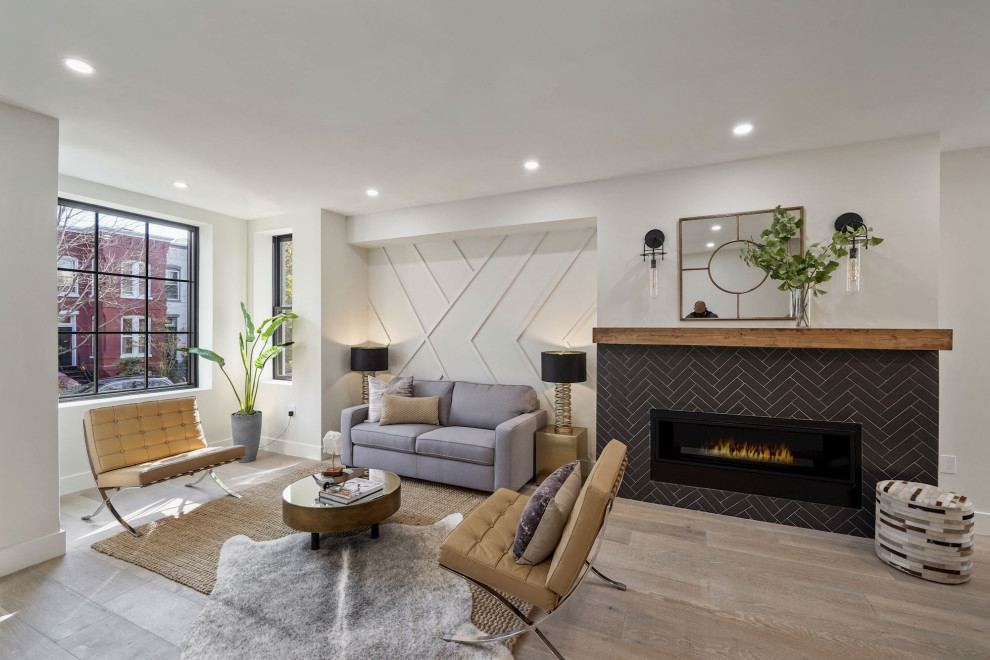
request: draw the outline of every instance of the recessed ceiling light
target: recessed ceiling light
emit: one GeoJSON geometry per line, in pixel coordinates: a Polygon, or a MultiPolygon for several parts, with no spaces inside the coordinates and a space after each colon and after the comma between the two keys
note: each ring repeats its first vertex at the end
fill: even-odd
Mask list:
{"type": "Polygon", "coordinates": [[[715,247],[715,243],[714,242],[710,242],[706,244],[707,249],[708,248],[712,248],[715,247]]]}
{"type": "Polygon", "coordinates": [[[64,63],[69,69],[80,74],[89,75],[94,73],[95,69],[92,65],[82,60],[75,58],[65,58],[64,63]]]}
{"type": "Polygon", "coordinates": [[[732,130],[733,134],[737,136],[743,136],[748,134],[752,132],[754,128],[753,124],[749,123],[742,123],[735,126],[732,130]]]}
{"type": "Polygon", "coordinates": [[[173,181],[173,186],[178,189],[183,190],[188,189],[188,184],[184,182],[180,181],[175,181],[174,183],[173,181]]]}
{"type": "Polygon", "coordinates": [[[531,171],[539,169],[540,165],[539,161],[533,160],[529,160],[524,163],[524,168],[531,171]]]}
{"type": "Polygon", "coordinates": [[[720,226],[722,225],[713,225],[711,228],[712,231],[720,231],[722,227],[720,226]]]}
{"type": "Polygon", "coordinates": [[[366,190],[366,195],[370,197],[378,197],[380,193],[377,189],[370,188],[366,190]]]}

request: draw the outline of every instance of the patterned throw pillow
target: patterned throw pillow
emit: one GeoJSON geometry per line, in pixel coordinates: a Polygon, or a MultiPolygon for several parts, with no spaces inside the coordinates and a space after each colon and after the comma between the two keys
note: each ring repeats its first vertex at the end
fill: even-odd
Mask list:
{"type": "Polygon", "coordinates": [[[514,558],[517,564],[537,565],[551,556],[560,540],[568,518],[581,491],[581,479],[579,461],[574,461],[557,469],[539,486],[527,503],[519,522],[513,547],[514,558]]]}
{"type": "Polygon", "coordinates": [[[420,424],[439,425],[439,397],[402,397],[384,393],[382,397],[382,410],[380,422],[382,426],[394,424],[420,424]]]}
{"type": "Polygon", "coordinates": [[[368,422],[380,422],[382,409],[382,395],[386,393],[398,396],[411,397],[413,389],[413,376],[393,378],[390,382],[386,382],[373,376],[368,376],[369,392],[369,403],[368,422]]]}

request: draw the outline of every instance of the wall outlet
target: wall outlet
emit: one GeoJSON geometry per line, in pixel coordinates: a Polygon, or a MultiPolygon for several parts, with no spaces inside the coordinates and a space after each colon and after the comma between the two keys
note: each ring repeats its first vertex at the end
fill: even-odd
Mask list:
{"type": "Polygon", "coordinates": [[[940,455],[939,464],[939,472],[946,474],[956,474],[957,470],[957,457],[953,455],[940,455]]]}
{"type": "Polygon", "coordinates": [[[291,403],[288,407],[288,415],[289,417],[293,417],[295,413],[295,405],[291,403]]]}

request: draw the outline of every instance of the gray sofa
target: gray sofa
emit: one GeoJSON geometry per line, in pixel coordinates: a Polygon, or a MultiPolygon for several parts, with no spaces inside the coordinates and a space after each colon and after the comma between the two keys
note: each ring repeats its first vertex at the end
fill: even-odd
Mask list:
{"type": "Polygon", "coordinates": [[[539,409],[536,391],[529,386],[480,384],[458,381],[414,381],[413,397],[439,396],[439,426],[420,424],[381,425],[367,422],[368,404],[342,410],[341,422],[343,464],[389,470],[400,475],[493,492],[499,488],[517,490],[534,477],[534,433],[547,424],[547,412],[539,409]]]}

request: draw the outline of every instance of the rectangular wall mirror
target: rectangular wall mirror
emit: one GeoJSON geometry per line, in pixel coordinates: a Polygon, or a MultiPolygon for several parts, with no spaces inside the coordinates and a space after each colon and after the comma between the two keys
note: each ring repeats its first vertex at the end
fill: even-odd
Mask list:
{"type": "MultiPolygon", "coordinates": [[[[728,320],[792,320],[789,292],[777,290],[778,283],[772,280],[760,269],[746,265],[740,257],[745,242],[760,241],[760,233],[771,226],[773,209],[712,216],[705,216],[680,219],[678,236],[679,272],[679,306],[681,319],[703,321],[728,320]]],[[[804,254],[805,230],[803,224],[799,236],[791,239],[787,250],[793,254],[804,254]]],[[[787,211],[804,220],[804,207],[786,207],[787,211]]]]}

